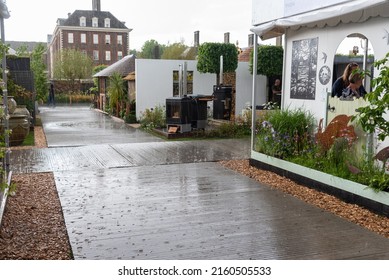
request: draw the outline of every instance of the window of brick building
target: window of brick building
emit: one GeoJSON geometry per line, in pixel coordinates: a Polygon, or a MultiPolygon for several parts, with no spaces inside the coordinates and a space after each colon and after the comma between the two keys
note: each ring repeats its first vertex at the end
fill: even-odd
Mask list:
{"type": "Polygon", "coordinates": [[[105,54],[106,58],[105,59],[106,61],[110,61],[111,59],[111,52],[110,51],[106,51],[105,54]]]}
{"type": "Polygon", "coordinates": [[[85,27],[86,25],[86,18],[84,17],[80,17],[80,25],[81,27],[85,27]]]}
{"type": "Polygon", "coordinates": [[[106,44],[110,44],[111,42],[111,36],[109,35],[105,35],[105,42],[106,44]]]}
{"type": "Polygon", "coordinates": [[[68,43],[70,44],[74,43],[74,37],[73,33],[68,33],[68,43]]]}
{"type": "Polygon", "coordinates": [[[94,50],[93,53],[93,59],[96,61],[100,60],[99,59],[99,51],[98,50],[94,50]]]}
{"type": "Polygon", "coordinates": [[[83,33],[81,35],[81,43],[84,43],[85,45],[86,41],[86,35],[87,34],[83,33]]]}
{"type": "Polygon", "coordinates": [[[98,34],[93,34],[93,43],[95,44],[99,44],[99,38],[98,34]]]}
{"type": "Polygon", "coordinates": [[[105,22],[104,20],[105,24],[104,25],[106,28],[110,28],[110,19],[109,18],[105,18],[105,22]]]}
{"type": "Polygon", "coordinates": [[[122,51],[118,51],[118,60],[121,60],[123,57],[123,52],[122,51]]]}
{"type": "Polygon", "coordinates": [[[123,39],[122,35],[118,35],[117,38],[117,43],[118,45],[122,45],[123,43],[123,39]]]}
{"type": "Polygon", "coordinates": [[[98,27],[98,18],[97,17],[93,17],[92,20],[92,27],[98,27]]]}

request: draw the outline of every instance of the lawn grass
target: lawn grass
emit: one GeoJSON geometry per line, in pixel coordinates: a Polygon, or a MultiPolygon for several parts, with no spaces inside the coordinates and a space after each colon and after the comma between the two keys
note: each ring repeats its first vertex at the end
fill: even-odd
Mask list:
{"type": "Polygon", "coordinates": [[[34,146],[35,144],[34,135],[34,131],[29,130],[31,131],[29,133],[22,144],[22,146],[34,146]]]}

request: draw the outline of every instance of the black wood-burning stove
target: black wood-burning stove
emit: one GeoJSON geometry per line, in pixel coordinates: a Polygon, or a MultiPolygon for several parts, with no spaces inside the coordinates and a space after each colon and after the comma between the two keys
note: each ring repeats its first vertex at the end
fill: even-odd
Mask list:
{"type": "Polygon", "coordinates": [[[212,101],[212,96],[193,96],[192,106],[192,111],[193,115],[192,120],[192,128],[199,129],[205,129],[206,125],[207,125],[208,111],[208,107],[207,105],[208,101],[212,101]]]}
{"type": "Polygon", "coordinates": [[[193,96],[175,97],[166,99],[166,120],[169,133],[181,133],[190,132],[192,128],[197,129],[205,129],[207,122],[207,102],[212,100],[212,96],[193,96]]]}
{"type": "Polygon", "coordinates": [[[214,90],[213,113],[213,118],[216,119],[230,120],[231,115],[232,101],[232,87],[230,86],[214,86],[214,90]]]}
{"type": "Polygon", "coordinates": [[[166,99],[166,121],[169,132],[178,132],[183,133],[192,131],[191,130],[193,113],[193,109],[192,105],[193,99],[186,97],[174,97],[166,99]]]}

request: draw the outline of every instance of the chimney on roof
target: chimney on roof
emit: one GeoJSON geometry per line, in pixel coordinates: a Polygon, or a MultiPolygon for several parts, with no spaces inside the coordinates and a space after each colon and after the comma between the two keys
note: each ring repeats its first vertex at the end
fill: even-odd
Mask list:
{"type": "Polygon", "coordinates": [[[200,36],[199,32],[200,33],[199,31],[195,31],[194,34],[194,47],[199,47],[200,43],[200,36]]]}
{"type": "Polygon", "coordinates": [[[95,11],[99,11],[100,13],[101,9],[101,4],[100,0],[92,0],[92,10],[95,11]]]}
{"type": "Polygon", "coordinates": [[[231,33],[228,32],[224,33],[224,43],[230,43],[230,34],[231,33]]]}

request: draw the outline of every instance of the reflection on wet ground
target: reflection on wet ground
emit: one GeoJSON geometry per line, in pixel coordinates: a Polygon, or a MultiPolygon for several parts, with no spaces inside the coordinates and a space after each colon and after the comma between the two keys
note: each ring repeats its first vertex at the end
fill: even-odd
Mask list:
{"type": "Polygon", "coordinates": [[[57,107],[53,109],[41,108],[45,132],[51,148],[20,151],[14,151],[11,156],[12,170],[16,172],[39,172],[54,171],[58,191],[75,259],[300,259],[389,259],[389,240],[358,226],[254,181],[224,168],[214,161],[233,159],[244,159],[250,156],[250,139],[201,141],[182,141],[166,142],[113,120],[107,116],[85,107],[57,107]]]}

